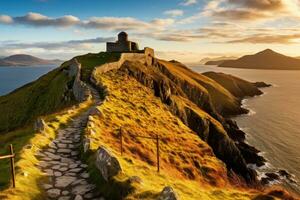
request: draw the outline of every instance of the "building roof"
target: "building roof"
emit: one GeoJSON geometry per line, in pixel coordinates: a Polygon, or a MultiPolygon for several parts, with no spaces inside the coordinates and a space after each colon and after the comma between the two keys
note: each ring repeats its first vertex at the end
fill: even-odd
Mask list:
{"type": "Polygon", "coordinates": [[[127,36],[129,35],[125,32],[123,31],[119,33],[118,36],[127,36]]]}

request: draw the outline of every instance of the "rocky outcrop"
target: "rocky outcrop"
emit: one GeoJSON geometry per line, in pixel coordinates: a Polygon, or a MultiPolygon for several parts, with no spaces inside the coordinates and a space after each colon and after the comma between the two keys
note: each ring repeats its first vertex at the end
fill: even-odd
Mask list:
{"type": "Polygon", "coordinates": [[[70,64],[69,69],[68,75],[71,77],[75,77],[72,89],[74,96],[77,101],[82,102],[86,100],[91,98],[91,93],[87,85],[80,79],[81,75],[81,65],[76,59],[72,59],[70,64]]]}
{"type": "Polygon", "coordinates": [[[109,151],[103,147],[99,147],[96,154],[96,163],[95,163],[102,177],[105,181],[109,181],[109,179],[113,177],[122,171],[121,166],[119,162],[115,156],[109,151]]]}
{"type": "Polygon", "coordinates": [[[168,186],[166,187],[165,187],[159,195],[158,200],[177,200],[181,199],[179,197],[173,189],[172,187],[168,186]]]}
{"type": "Polygon", "coordinates": [[[48,126],[45,121],[41,118],[38,118],[34,124],[34,129],[36,132],[45,133],[46,129],[48,126]]]}
{"type": "Polygon", "coordinates": [[[227,123],[214,109],[213,106],[210,102],[209,94],[205,93],[198,88],[168,72],[163,66],[158,66],[146,67],[134,62],[125,62],[120,70],[135,78],[144,85],[153,89],[155,95],[161,98],[162,101],[169,106],[171,111],[180,118],[183,122],[200,136],[202,140],[206,141],[212,148],[216,156],[224,162],[229,170],[232,169],[237,174],[244,178],[249,183],[253,183],[257,181],[255,171],[247,167],[245,160],[239,149],[235,143],[227,134],[222,125],[227,123]],[[183,102],[178,101],[178,98],[185,98],[196,104],[194,108],[190,107],[183,102]],[[206,108],[206,112],[210,114],[210,117],[201,116],[200,113],[202,107],[206,108]],[[197,113],[195,109],[201,109],[197,113]],[[166,70],[163,73],[162,70],[166,70]]]}
{"type": "Polygon", "coordinates": [[[268,84],[264,82],[256,82],[252,84],[256,85],[255,86],[259,88],[270,87],[273,85],[269,84],[268,84]]]}
{"type": "Polygon", "coordinates": [[[239,78],[231,75],[218,72],[206,72],[202,74],[212,79],[217,82],[230,92],[232,94],[236,97],[241,98],[247,97],[248,96],[253,97],[251,96],[261,95],[262,93],[256,86],[256,85],[252,83],[239,78]]]}

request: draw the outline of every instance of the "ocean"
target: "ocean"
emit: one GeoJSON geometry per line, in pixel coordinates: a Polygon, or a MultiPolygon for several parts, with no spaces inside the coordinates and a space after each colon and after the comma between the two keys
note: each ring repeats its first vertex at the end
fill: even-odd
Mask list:
{"type": "Polygon", "coordinates": [[[44,74],[45,74],[53,69],[57,67],[58,66],[36,66],[32,67],[0,67],[0,95],[4,95],[25,84],[37,79],[38,78],[44,74]]]}
{"type": "Polygon", "coordinates": [[[245,99],[242,105],[250,110],[249,114],[234,117],[240,128],[244,130],[247,134],[247,142],[262,151],[262,155],[269,161],[265,166],[256,170],[262,175],[266,172],[275,172],[281,169],[287,170],[298,183],[293,183],[283,180],[281,184],[290,191],[300,194],[300,112],[300,71],[270,70],[239,69],[229,68],[221,68],[214,66],[207,66],[204,65],[196,67],[192,67],[193,70],[199,72],[213,71],[231,74],[253,82],[262,81],[272,84],[273,87],[261,89],[265,93],[261,96],[245,99]]]}

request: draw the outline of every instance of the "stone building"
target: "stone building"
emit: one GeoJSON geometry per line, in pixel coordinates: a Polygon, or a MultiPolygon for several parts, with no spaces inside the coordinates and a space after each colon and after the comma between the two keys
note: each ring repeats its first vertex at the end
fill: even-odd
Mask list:
{"type": "Polygon", "coordinates": [[[132,52],[139,51],[139,48],[137,43],[133,42],[128,40],[128,34],[125,32],[120,32],[118,35],[118,40],[115,42],[108,42],[107,45],[107,52],[132,52]]]}

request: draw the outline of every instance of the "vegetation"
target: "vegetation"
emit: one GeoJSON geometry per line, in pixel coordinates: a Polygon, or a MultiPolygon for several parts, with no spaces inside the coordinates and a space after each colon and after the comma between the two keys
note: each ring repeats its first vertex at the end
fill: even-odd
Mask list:
{"type": "Polygon", "coordinates": [[[71,86],[72,80],[67,74],[63,72],[63,67],[54,70],[43,76],[37,80],[22,87],[16,90],[11,93],[4,96],[0,96],[0,132],[7,132],[17,128],[23,127],[31,122],[39,116],[51,113],[64,107],[71,104],[73,102],[65,101],[63,99],[65,95],[72,95],[70,94],[66,94],[67,90],[66,89],[71,86]]]}
{"type": "MultiPolygon", "coordinates": [[[[86,102],[82,103],[76,107],[60,111],[60,112],[49,115],[44,118],[48,126],[45,134],[35,132],[32,134],[30,129],[30,134],[24,135],[27,133],[23,131],[19,132],[21,137],[27,137],[29,138],[26,143],[28,148],[22,148],[23,146],[19,144],[19,140],[12,140],[18,145],[16,146],[20,145],[20,150],[17,154],[18,160],[16,164],[17,169],[16,178],[16,189],[7,189],[0,193],[0,199],[21,200],[45,199],[45,195],[40,183],[48,177],[45,174],[41,172],[39,168],[37,167],[38,161],[35,156],[37,151],[47,146],[56,136],[57,130],[61,127],[66,125],[70,120],[86,110],[86,109],[90,107],[92,103],[90,100],[86,102]]],[[[6,167],[5,171],[9,169],[8,166],[3,165],[1,168],[1,172],[6,167]]]]}
{"type": "Polygon", "coordinates": [[[113,62],[118,61],[120,57],[120,53],[116,53],[100,52],[101,53],[94,54],[90,53],[85,55],[75,57],[82,66],[81,77],[82,80],[86,82],[89,82],[89,79],[94,68],[101,65],[109,62],[113,62]]]}
{"type": "MultiPolygon", "coordinates": [[[[227,180],[226,169],[223,163],[216,158],[212,152],[211,148],[177,118],[172,114],[167,106],[163,104],[159,98],[155,96],[153,91],[149,88],[142,85],[133,78],[120,71],[113,71],[97,77],[109,90],[109,100],[99,107],[103,115],[95,120],[95,129],[90,137],[92,142],[91,147],[92,152],[95,152],[99,146],[104,146],[110,149],[118,158],[123,169],[123,173],[115,177],[113,181],[119,180],[118,185],[128,183],[128,178],[134,176],[140,177],[142,181],[142,186],[135,186],[135,192],[126,197],[128,199],[155,199],[164,186],[170,185],[178,192],[182,199],[217,199],[221,198],[228,199],[249,199],[253,194],[246,192],[242,192],[232,188],[227,180]],[[156,173],[156,153],[155,142],[147,139],[136,138],[135,135],[146,136],[156,136],[157,133],[161,139],[160,147],[161,165],[161,174],[156,173]],[[124,156],[120,156],[119,131],[121,127],[124,132],[124,156]]],[[[93,165],[94,159],[91,159],[91,171],[96,171],[93,165]]],[[[101,189],[106,184],[99,182],[101,189]]],[[[107,197],[111,199],[118,199],[111,196],[107,197]]]]}

